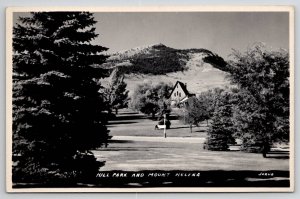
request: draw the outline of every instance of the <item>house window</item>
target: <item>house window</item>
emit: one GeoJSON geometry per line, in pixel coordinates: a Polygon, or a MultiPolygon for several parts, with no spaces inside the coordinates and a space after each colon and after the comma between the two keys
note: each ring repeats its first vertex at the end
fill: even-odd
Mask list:
{"type": "Polygon", "coordinates": [[[181,93],[179,93],[179,97],[181,97],[181,93]]]}
{"type": "Polygon", "coordinates": [[[175,98],[176,97],[176,93],[174,93],[175,98]]]}

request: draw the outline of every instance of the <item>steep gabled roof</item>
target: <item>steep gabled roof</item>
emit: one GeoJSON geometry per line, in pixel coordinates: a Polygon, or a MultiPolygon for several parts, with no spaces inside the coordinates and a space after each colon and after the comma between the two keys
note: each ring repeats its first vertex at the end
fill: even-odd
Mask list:
{"type": "Polygon", "coordinates": [[[177,81],[177,82],[181,87],[183,90],[186,96],[187,95],[188,96],[190,94],[186,87],[186,86],[183,82],[177,81]]]}
{"type": "Polygon", "coordinates": [[[174,86],[169,97],[170,98],[172,96],[173,92],[175,89],[177,85],[178,84],[179,84],[183,91],[185,95],[189,97],[194,96],[196,95],[194,94],[189,93],[189,92],[186,87],[186,86],[183,82],[177,81],[174,86]]]}

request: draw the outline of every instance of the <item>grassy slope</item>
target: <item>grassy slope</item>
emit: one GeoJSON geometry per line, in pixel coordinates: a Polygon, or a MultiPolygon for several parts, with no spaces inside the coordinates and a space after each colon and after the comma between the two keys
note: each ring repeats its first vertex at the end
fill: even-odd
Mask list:
{"type": "MultiPolygon", "coordinates": [[[[161,44],[153,46],[128,50],[114,54],[109,58],[109,62],[106,65],[107,68],[112,68],[116,67],[123,68],[123,71],[126,75],[125,80],[127,84],[127,87],[130,93],[134,91],[136,85],[146,81],[151,82],[159,82],[161,81],[175,83],[176,81],[180,81],[187,83],[189,92],[198,93],[217,87],[224,87],[230,85],[228,80],[226,80],[226,70],[222,71],[225,64],[224,60],[206,49],[198,49],[178,50],[167,47],[161,44]]],[[[107,80],[102,80],[105,85],[107,80]]]]}

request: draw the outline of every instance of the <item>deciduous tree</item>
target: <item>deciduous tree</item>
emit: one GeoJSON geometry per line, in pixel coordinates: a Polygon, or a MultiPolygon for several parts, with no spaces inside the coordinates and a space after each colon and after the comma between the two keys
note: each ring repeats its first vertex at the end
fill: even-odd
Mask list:
{"type": "Polygon", "coordinates": [[[166,105],[168,108],[169,101],[168,103],[168,98],[172,89],[172,85],[161,82],[157,84],[147,83],[146,83],[138,85],[132,96],[131,102],[131,106],[135,109],[141,111],[141,112],[149,115],[151,114],[153,119],[155,115],[155,114],[159,112],[160,111],[166,111],[166,105]]]}
{"type": "Polygon", "coordinates": [[[110,80],[108,85],[105,89],[104,87],[105,98],[109,106],[107,107],[110,111],[110,109],[114,109],[116,114],[118,114],[118,109],[125,108],[128,106],[128,102],[129,100],[128,95],[129,91],[126,89],[127,85],[124,81],[124,75],[120,73],[120,72],[117,67],[112,73],[110,77],[110,80]]]}
{"type": "Polygon", "coordinates": [[[243,148],[251,147],[254,144],[259,145],[263,148],[268,148],[267,146],[277,141],[289,142],[289,77],[289,55],[287,51],[283,50],[273,51],[267,49],[263,44],[256,44],[243,53],[236,51],[233,52],[233,59],[230,61],[228,66],[232,83],[234,83],[238,85],[240,89],[240,102],[235,109],[234,119],[236,128],[240,137],[244,142],[243,148]]]}

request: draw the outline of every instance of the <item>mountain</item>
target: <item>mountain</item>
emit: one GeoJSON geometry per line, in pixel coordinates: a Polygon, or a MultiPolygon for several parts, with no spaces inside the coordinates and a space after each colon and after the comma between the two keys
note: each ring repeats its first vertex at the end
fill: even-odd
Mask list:
{"type": "MultiPolygon", "coordinates": [[[[181,81],[187,83],[187,87],[189,91],[196,94],[216,87],[224,87],[229,85],[229,81],[225,78],[227,69],[226,68],[226,62],[218,55],[206,49],[176,49],[168,47],[162,44],[156,44],[147,46],[134,48],[129,50],[117,52],[109,55],[107,62],[102,66],[105,68],[111,70],[117,68],[121,73],[125,74],[125,81],[130,92],[132,92],[137,84],[147,81],[153,83],[162,81],[174,83],[177,81],[181,81]]],[[[109,79],[104,79],[101,84],[105,84],[109,79]]]]}

